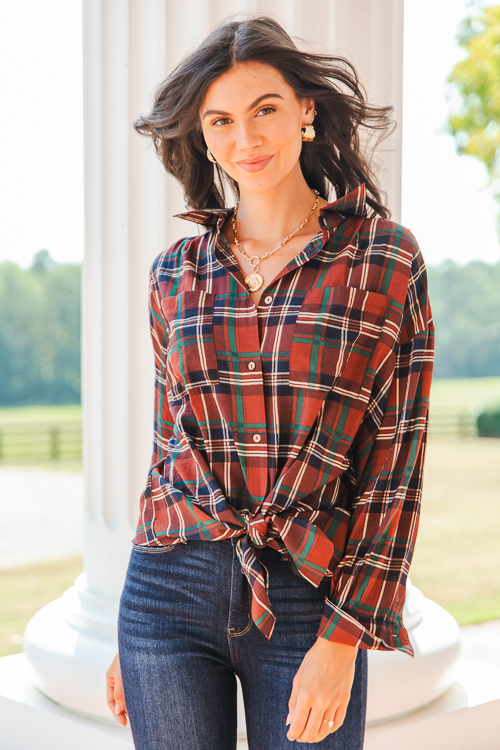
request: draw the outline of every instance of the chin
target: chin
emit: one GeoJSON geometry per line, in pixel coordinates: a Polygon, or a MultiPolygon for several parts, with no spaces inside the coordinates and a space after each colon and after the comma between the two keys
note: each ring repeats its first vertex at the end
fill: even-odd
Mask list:
{"type": "Polygon", "coordinates": [[[260,183],[248,183],[240,181],[239,186],[245,190],[256,194],[265,193],[274,188],[279,184],[279,181],[275,182],[268,182],[268,181],[260,183]]]}
{"type": "Polygon", "coordinates": [[[260,194],[261,193],[265,193],[278,187],[286,178],[289,174],[282,174],[278,175],[275,174],[271,175],[262,176],[259,180],[256,174],[254,179],[249,179],[246,174],[244,179],[237,180],[240,187],[249,192],[260,194]]]}

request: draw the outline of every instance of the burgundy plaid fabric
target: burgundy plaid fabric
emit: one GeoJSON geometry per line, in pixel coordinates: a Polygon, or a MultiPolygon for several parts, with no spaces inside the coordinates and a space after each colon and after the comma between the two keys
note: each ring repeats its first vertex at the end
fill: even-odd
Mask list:
{"type": "Polygon", "coordinates": [[[423,258],[412,232],[395,222],[367,215],[364,184],[343,197],[320,210],[321,231],[269,284],[256,307],[245,287],[244,278],[221,229],[232,209],[192,211],[180,215],[209,228],[201,235],[180,240],[153,260],[150,276],[150,320],[156,372],[153,456],[141,505],[135,544],[155,549],[195,539],[210,542],[237,536],[238,557],[252,590],[252,620],[269,639],[276,621],[268,595],[268,575],[259,558],[264,544],[288,554],[299,573],[316,587],[326,574],[332,580],[318,636],[368,649],[413,651],[402,618],[407,576],[417,533],[428,426],[428,410],[434,350],[434,333],[423,258]]]}

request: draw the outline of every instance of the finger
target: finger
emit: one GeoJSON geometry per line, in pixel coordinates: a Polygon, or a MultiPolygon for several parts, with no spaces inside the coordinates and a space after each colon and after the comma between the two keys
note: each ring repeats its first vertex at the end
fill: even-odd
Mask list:
{"type": "Polygon", "coordinates": [[[127,721],[126,707],[124,706],[124,702],[120,703],[115,700],[113,686],[108,684],[107,689],[107,703],[112,713],[115,718],[120,724],[125,725],[127,721]]]}
{"type": "Polygon", "coordinates": [[[107,703],[116,720],[122,725],[126,725],[127,721],[127,716],[122,684],[119,660],[117,655],[108,669],[106,673],[106,681],[107,703]]]}
{"type": "Polygon", "coordinates": [[[122,725],[125,726],[127,723],[127,715],[125,711],[115,715],[115,719],[122,725]]]}
{"type": "Polygon", "coordinates": [[[288,714],[286,720],[286,725],[290,724],[294,714],[296,707],[298,693],[300,682],[296,676],[293,681],[293,685],[291,694],[288,703],[288,714]]]}
{"type": "Polygon", "coordinates": [[[325,716],[325,709],[315,705],[311,710],[308,717],[303,731],[298,738],[298,741],[303,742],[308,742],[317,741],[317,737],[324,727],[329,727],[323,720],[325,716]]]}
{"type": "Polygon", "coordinates": [[[338,708],[334,705],[329,707],[325,712],[321,722],[321,726],[316,737],[312,738],[314,742],[319,742],[326,738],[330,734],[340,728],[344,720],[346,711],[340,706],[338,708]],[[329,720],[333,719],[333,724],[330,729],[329,723],[325,719],[329,720]]]}
{"type": "Polygon", "coordinates": [[[106,674],[106,684],[107,700],[107,704],[114,713],[114,678],[110,675],[109,670],[106,674]]]}
{"type": "Polygon", "coordinates": [[[334,719],[334,725],[330,731],[335,731],[339,729],[342,725],[345,719],[348,704],[341,704],[338,708],[335,714],[334,719]]]}
{"type": "Polygon", "coordinates": [[[114,696],[115,705],[114,710],[115,717],[119,723],[125,725],[127,722],[127,713],[123,689],[123,686],[120,672],[118,672],[115,679],[114,696]]]}
{"type": "Polygon", "coordinates": [[[125,710],[125,702],[122,682],[120,670],[115,674],[114,689],[114,700],[116,705],[120,710],[115,712],[118,713],[125,710]]]}
{"type": "Polygon", "coordinates": [[[299,692],[297,702],[291,721],[287,736],[289,740],[295,740],[301,735],[306,725],[311,707],[311,701],[308,695],[299,692]]]}

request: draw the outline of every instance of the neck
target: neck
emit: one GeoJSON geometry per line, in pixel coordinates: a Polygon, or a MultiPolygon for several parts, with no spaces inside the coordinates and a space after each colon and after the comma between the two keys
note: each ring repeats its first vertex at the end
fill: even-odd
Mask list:
{"type": "MultiPolygon", "coordinates": [[[[299,167],[278,185],[272,189],[263,193],[251,192],[240,186],[240,203],[237,215],[238,240],[242,241],[250,239],[268,244],[276,240],[276,244],[285,236],[296,228],[307,216],[314,203],[316,196],[306,182],[299,167]]],[[[303,231],[310,231],[310,225],[314,225],[312,220],[317,216],[316,212],[303,231]]]]}

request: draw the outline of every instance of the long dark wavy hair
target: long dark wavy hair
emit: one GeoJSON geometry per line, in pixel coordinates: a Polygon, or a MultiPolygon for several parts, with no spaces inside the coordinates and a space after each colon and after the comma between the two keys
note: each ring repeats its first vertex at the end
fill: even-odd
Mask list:
{"type": "Polygon", "coordinates": [[[153,110],[147,115],[140,116],[132,125],[138,133],[152,138],[156,152],[167,172],[173,175],[182,185],[186,202],[190,208],[217,208],[226,206],[225,183],[239,196],[238,184],[217,165],[208,160],[199,114],[208,86],[235,64],[249,61],[267,64],[279,71],[299,99],[310,98],[314,100],[317,114],[314,120],[316,136],[313,142],[303,142],[300,163],[306,183],[327,200],[331,200],[331,189],[335,189],[335,197],[340,197],[362,183],[366,185],[366,199],[373,212],[389,219],[391,212],[384,204],[372,166],[372,156],[375,148],[392,130],[394,123],[390,118],[393,106],[376,106],[369,104],[355,68],[343,57],[300,51],[282,27],[272,18],[265,16],[245,16],[242,21],[232,17],[218,25],[194,51],[188,54],[156,89],[153,110]],[[367,144],[374,133],[379,135],[368,154],[367,144]],[[365,134],[364,147],[360,137],[360,125],[365,134]]]}

